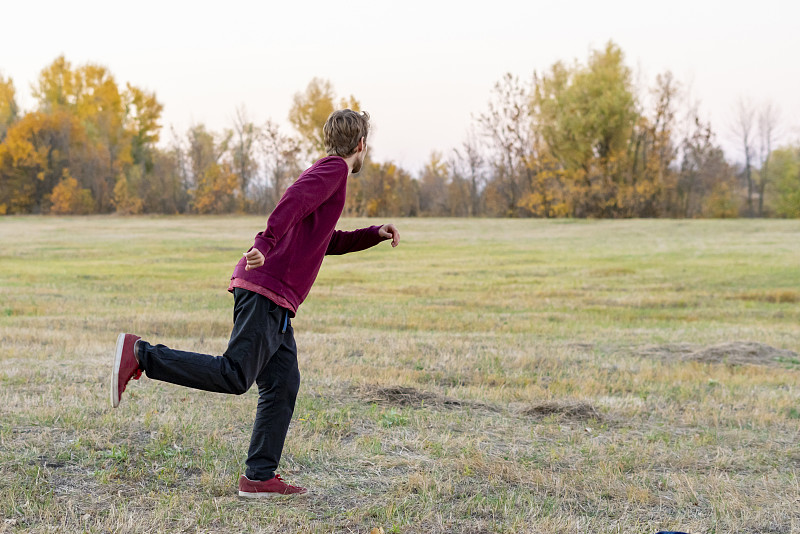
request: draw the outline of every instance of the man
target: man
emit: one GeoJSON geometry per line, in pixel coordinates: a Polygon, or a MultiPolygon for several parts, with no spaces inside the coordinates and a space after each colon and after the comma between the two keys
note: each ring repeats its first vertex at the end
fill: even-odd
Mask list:
{"type": "Polygon", "coordinates": [[[304,494],[307,489],[285,483],[276,472],[294,407],[300,380],[295,342],[290,320],[308,294],[326,254],[341,254],[367,249],[388,238],[396,248],[400,238],[397,228],[391,224],[370,227],[348,232],[334,229],[345,203],[346,183],[349,174],[359,172],[364,162],[369,128],[369,114],[346,109],[332,113],[322,129],[328,155],[314,163],[288,188],[270,216],[265,231],[257,233],[254,243],[236,265],[228,290],[234,294],[234,324],[227,351],[220,357],[174,350],[162,345],[152,345],[132,334],[120,334],[117,341],[111,384],[111,404],[116,407],[129,381],[140,377],[143,371],[150,378],[207,391],[240,394],[246,392],[255,380],[259,389],[259,400],[244,474],[239,478],[239,496],[250,497],[304,494]]]}

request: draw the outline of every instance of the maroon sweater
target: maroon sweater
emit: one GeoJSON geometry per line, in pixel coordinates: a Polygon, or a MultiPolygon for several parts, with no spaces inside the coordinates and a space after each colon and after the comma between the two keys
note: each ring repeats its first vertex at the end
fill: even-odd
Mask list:
{"type": "Polygon", "coordinates": [[[247,271],[245,257],[241,258],[234,270],[232,279],[238,279],[269,290],[263,293],[278,295],[290,305],[289,309],[294,313],[307,296],[319,271],[324,255],[329,254],[343,254],[369,248],[388,238],[379,237],[379,225],[352,231],[336,231],[335,227],[344,207],[349,169],[343,158],[336,156],[329,156],[319,160],[301,174],[298,178],[286,191],[268,219],[266,229],[256,235],[253,247],[259,250],[265,257],[263,266],[247,271]]]}

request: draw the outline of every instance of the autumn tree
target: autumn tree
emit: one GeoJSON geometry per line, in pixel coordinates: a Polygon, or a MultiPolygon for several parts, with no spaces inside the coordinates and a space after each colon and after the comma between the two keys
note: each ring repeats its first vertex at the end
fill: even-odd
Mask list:
{"type": "Polygon", "coordinates": [[[257,152],[260,162],[260,168],[263,178],[255,193],[255,203],[260,213],[270,212],[277,204],[286,189],[291,183],[302,171],[300,162],[301,152],[300,141],[293,137],[283,133],[275,122],[268,120],[260,130],[259,141],[257,152]]]}
{"type": "MultiPolygon", "coordinates": [[[[54,188],[65,176],[65,170],[76,179],[87,175],[94,168],[103,164],[102,154],[97,153],[93,144],[89,142],[85,128],[75,116],[63,110],[47,114],[40,112],[29,113],[11,125],[3,142],[0,146],[0,213],[48,213],[50,205],[50,195],[54,188]]],[[[78,180],[81,188],[88,186],[84,180],[78,180]]]]}
{"type": "Polygon", "coordinates": [[[800,218],[800,145],[784,147],[773,151],[770,157],[770,171],[774,184],[774,206],[775,212],[779,217],[800,218]]]}
{"type": "Polygon", "coordinates": [[[676,194],[676,200],[672,215],[679,217],[734,217],[737,211],[733,193],[733,171],[725,160],[723,151],[714,141],[714,134],[709,123],[703,122],[696,116],[694,129],[683,140],[679,149],[680,158],[676,194]]]}
{"type": "Polygon", "coordinates": [[[51,205],[49,213],[62,215],[65,214],[84,215],[92,213],[94,209],[94,202],[90,190],[79,186],[78,181],[69,174],[69,170],[66,167],[63,171],[63,179],[54,187],[50,196],[51,205]]]}
{"type": "Polygon", "coordinates": [[[664,202],[675,188],[676,174],[673,168],[673,163],[677,155],[678,146],[675,140],[677,121],[677,102],[680,96],[680,87],[670,71],[656,76],[655,85],[649,92],[654,103],[650,111],[641,110],[635,121],[625,158],[626,162],[618,188],[617,199],[618,212],[621,217],[660,217],[668,207],[664,202]]]}
{"type": "Polygon", "coordinates": [[[125,127],[131,134],[131,155],[133,164],[141,166],[144,174],[151,172],[153,168],[156,149],[156,145],[160,138],[160,123],[163,106],[157,99],[155,93],[143,90],[128,83],[123,98],[125,110],[125,127]]]}
{"type": "Polygon", "coordinates": [[[146,213],[164,213],[169,214],[189,212],[191,198],[189,192],[191,185],[191,179],[185,159],[185,152],[176,138],[167,148],[154,151],[153,156],[152,168],[139,183],[137,194],[142,200],[142,210],[146,213]]]}
{"type": "Polygon", "coordinates": [[[326,155],[322,128],[329,115],[337,109],[348,108],[360,112],[360,105],[354,96],[337,100],[331,81],[315,77],[309,83],[304,92],[295,94],[289,114],[289,120],[300,135],[306,152],[310,158],[317,159],[326,155]]]}
{"type": "Polygon", "coordinates": [[[106,67],[90,64],[74,68],[62,55],[50,65],[41,71],[38,81],[34,88],[34,95],[39,102],[39,109],[47,113],[66,112],[74,116],[86,129],[88,141],[94,145],[95,150],[103,154],[104,161],[81,179],[89,184],[97,205],[97,211],[106,212],[112,208],[111,200],[117,177],[124,172],[132,161],[130,148],[131,133],[125,129],[126,110],[123,99],[115,80],[106,67]]]}
{"type": "Polygon", "coordinates": [[[246,201],[251,183],[258,173],[258,167],[256,151],[261,133],[254,123],[250,120],[244,107],[238,107],[234,119],[231,144],[232,160],[232,168],[238,179],[238,188],[242,193],[243,209],[247,210],[248,206],[246,201]]]}
{"type": "Polygon", "coordinates": [[[770,159],[777,134],[778,120],[778,112],[776,107],[771,102],[767,102],[758,110],[757,117],[758,153],[759,169],[757,175],[757,179],[758,209],[757,214],[760,218],[764,216],[764,200],[766,187],[772,180],[770,165],[770,159]]]}
{"type": "Polygon", "coordinates": [[[143,209],[143,201],[139,196],[135,194],[125,175],[121,175],[117,180],[113,193],[112,201],[117,213],[125,215],[140,214],[143,209]]]}
{"type": "Polygon", "coordinates": [[[486,160],[474,129],[467,133],[466,139],[462,142],[461,147],[454,149],[450,165],[454,182],[465,184],[469,197],[465,207],[467,216],[477,216],[482,214],[482,193],[487,178],[486,173],[486,160]]]}
{"type": "Polygon", "coordinates": [[[234,211],[241,194],[239,187],[239,178],[233,170],[229,161],[225,161],[224,157],[228,151],[233,132],[228,131],[220,136],[207,131],[204,125],[200,124],[190,128],[188,135],[188,148],[187,155],[191,172],[192,187],[191,192],[193,209],[199,213],[228,213],[234,211]]]}
{"type": "Polygon", "coordinates": [[[16,121],[19,110],[15,98],[15,89],[13,81],[10,77],[6,80],[0,72],[0,143],[4,140],[8,128],[16,121]]]}
{"type": "Polygon", "coordinates": [[[755,109],[751,102],[740,98],[736,105],[734,121],[732,128],[734,134],[740,142],[744,158],[744,164],[743,175],[747,190],[746,203],[747,210],[745,214],[749,217],[754,216],[753,202],[754,188],[753,168],[752,163],[755,156],[755,134],[754,130],[755,116],[755,109]]]}
{"type": "Polygon", "coordinates": [[[571,200],[571,214],[577,216],[620,216],[624,210],[620,205],[619,191],[625,180],[628,148],[638,116],[629,67],[625,66],[623,52],[610,41],[603,50],[592,52],[587,65],[567,66],[560,62],[553,65],[548,73],[535,77],[532,99],[532,110],[546,149],[564,170],[565,187],[571,200]]]}
{"type": "Polygon", "coordinates": [[[390,161],[379,163],[367,160],[364,164],[361,171],[348,179],[348,189],[345,209],[348,215],[365,217],[390,216],[415,216],[419,214],[419,182],[411,177],[410,173],[390,161]]]}
{"type": "Polygon", "coordinates": [[[430,154],[429,159],[422,170],[419,180],[419,205],[421,215],[440,216],[450,215],[449,182],[450,175],[448,165],[440,152],[435,151],[430,154]]]}
{"type": "Polygon", "coordinates": [[[520,201],[528,190],[532,180],[533,170],[532,162],[534,157],[533,125],[530,110],[530,91],[514,76],[509,73],[496,83],[488,107],[488,111],[480,115],[477,121],[480,133],[489,144],[490,164],[493,172],[493,180],[487,186],[487,207],[494,215],[505,216],[518,216],[520,212],[520,201]]]}

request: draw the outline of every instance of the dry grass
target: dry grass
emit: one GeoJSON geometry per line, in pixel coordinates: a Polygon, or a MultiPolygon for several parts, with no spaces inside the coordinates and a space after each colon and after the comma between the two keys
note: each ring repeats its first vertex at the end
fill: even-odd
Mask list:
{"type": "MultiPolygon", "coordinates": [[[[242,469],[257,397],[255,390],[237,397],[199,392],[145,379],[132,385],[118,410],[108,408],[109,357],[118,331],[133,331],[154,342],[210,353],[223,352],[231,324],[231,297],[224,291],[232,265],[264,218],[17,218],[0,219],[0,532],[371,532],[571,532],[800,532],[800,342],[800,309],[790,300],[738,298],[796,291],[800,225],[797,221],[515,221],[401,220],[404,244],[326,260],[316,286],[294,322],[303,381],[281,468],[287,479],[310,487],[313,493],[300,501],[241,502],[235,495],[235,481],[242,469]]],[[[374,221],[343,221],[343,227],[363,226],[374,221]]]]}

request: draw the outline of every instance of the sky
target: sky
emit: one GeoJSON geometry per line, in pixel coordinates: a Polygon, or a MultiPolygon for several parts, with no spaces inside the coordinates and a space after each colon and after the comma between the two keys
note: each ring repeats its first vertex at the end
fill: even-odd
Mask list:
{"type": "Polygon", "coordinates": [[[437,1],[373,2],[271,1],[188,2],[143,0],[137,2],[0,0],[0,73],[14,80],[20,105],[28,111],[35,106],[30,89],[40,71],[62,53],[75,66],[90,62],[107,66],[122,87],[126,81],[155,93],[164,106],[162,139],[169,140],[171,126],[181,135],[193,124],[204,123],[215,132],[230,127],[239,106],[257,123],[272,119],[291,132],[287,117],[295,93],[303,91],[313,77],[329,79],[338,96],[354,95],[372,116],[371,158],[381,161],[390,159],[416,173],[435,149],[446,154],[461,144],[474,118],[486,110],[493,85],[507,72],[529,81],[534,71],[544,72],[556,61],[585,63],[590,53],[612,40],[621,47],[640,87],[652,86],[656,75],[669,69],[698,103],[702,118],[709,120],[730,160],[742,158],[732,128],[735,103],[744,98],[759,107],[770,100],[780,112],[779,142],[795,142],[800,136],[800,2],[789,0],[738,1],[676,0],[669,2],[618,1],[437,1]]]}

